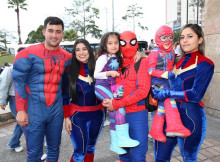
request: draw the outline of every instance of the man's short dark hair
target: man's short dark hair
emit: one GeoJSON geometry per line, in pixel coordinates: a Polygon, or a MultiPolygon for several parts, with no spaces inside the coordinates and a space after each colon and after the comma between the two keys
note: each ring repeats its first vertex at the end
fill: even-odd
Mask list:
{"type": "Polygon", "coordinates": [[[26,48],[23,47],[19,47],[17,51],[18,52],[19,52],[24,49],[26,48]]]}
{"type": "Polygon", "coordinates": [[[58,17],[54,17],[50,16],[51,17],[47,17],[44,22],[44,29],[46,29],[47,25],[47,24],[52,25],[62,25],[62,30],[64,30],[64,25],[63,21],[59,18],[58,17]]]}

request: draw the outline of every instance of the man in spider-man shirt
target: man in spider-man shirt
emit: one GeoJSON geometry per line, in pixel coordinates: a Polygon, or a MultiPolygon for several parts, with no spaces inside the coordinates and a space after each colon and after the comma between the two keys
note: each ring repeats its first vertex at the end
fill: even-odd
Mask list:
{"type": "Polygon", "coordinates": [[[41,161],[41,156],[43,148],[43,144],[44,136],[46,136],[47,148],[47,162],[54,162],[58,161],[59,153],[59,148],[61,141],[61,137],[64,115],[63,113],[61,85],[61,78],[66,66],[70,64],[71,60],[71,55],[66,51],[62,49],[59,45],[62,40],[64,33],[64,25],[62,20],[56,17],[47,17],[44,22],[44,28],[42,32],[45,37],[45,42],[27,48],[18,53],[15,59],[13,69],[13,78],[15,85],[15,90],[16,108],[18,112],[16,118],[18,122],[22,127],[26,138],[27,148],[27,161],[33,162],[37,162],[41,161]]]}
{"type": "Polygon", "coordinates": [[[135,63],[133,59],[132,59],[137,52],[138,44],[136,36],[132,31],[126,31],[120,34],[120,48],[122,52],[123,56],[123,68],[119,68],[120,75],[120,79],[116,79],[116,84],[124,84],[124,97],[120,100],[113,99],[111,100],[105,99],[103,102],[103,106],[107,107],[109,111],[113,111],[118,109],[121,107],[126,107],[126,121],[129,125],[129,133],[131,138],[139,141],[141,143],[137,147],[125,148],[127,152],[126,154],[120,156],[120,162],[141,162],[146,161],[146,153],[148,149],[148,112],[145,108],[145,102],[144,98],[146,98],[150,88],[151,78],[147,71],[148,67],[147,58],[142,58],[138,71],[136,73],[135,67],[135,63]]]}

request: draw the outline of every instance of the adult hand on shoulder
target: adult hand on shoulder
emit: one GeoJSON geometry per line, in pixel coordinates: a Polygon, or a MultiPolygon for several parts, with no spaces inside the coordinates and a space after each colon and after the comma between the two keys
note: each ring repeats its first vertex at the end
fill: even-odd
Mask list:
{"type": "Polygon", "coordinates": [[[16,118],[17,121],[19,125],[24,126],[28,125],[29,123],[28,116],[26,112],[27,111],[21,110],[23,111],[18,111],[16,118]]]}
{"type": "Polygon", "coordinates": [[[6,105],[0,105],[1,109],[4,110],[5,110],[6,105]]]}
{"type": "Polygon", "coordinates": [[[71,122],[69,118],[65,118],[65,128],[68,134],[71,135],[72,127],[72,126],[71,122]]]}
{"type": "Polygon", "coordinates": [[[136,54],[133,58],[134,62],[138,62],[138,61],[142,56],[140,52],[138,50],[136,54]]]}
{"type": "Polygon", "coordinates": [[[114,106],[113,108],[112,101],[114,99],[104,99],[102,105],[107,108],[108,111],[115,111],[114,106]]]}

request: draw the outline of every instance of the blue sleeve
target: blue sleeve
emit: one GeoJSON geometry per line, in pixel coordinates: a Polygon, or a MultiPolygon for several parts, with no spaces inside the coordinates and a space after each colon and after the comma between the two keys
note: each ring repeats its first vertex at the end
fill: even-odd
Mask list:
{"type": "Polygon", "coordinates": [[[13,66],[12,78],[13,78],[15,89],[15,93],[16,107],[17,111],[25,110],[25,105],[26,107],[25,101],[27,97],[25,96],[27,96],[26,92],[26,88],[28,80],[29,73],[32,67],[32,63],[27,54],[26,50],[22,50],[16,57],[13,66]]]}
{"type": "Polygon", "coordinates": [[[212,65],[208,62],[204,61],[197,65],[197,70],[193,86],[191,89],[186,90],[186,95],[188,99],[189,102],[193,102],[197,103],[201,101],[205,93],[212,78],[214,71],[214,65],[212,65]]]}
{"type": "Polygon", "coordinates": [[[70,105],[69,89],[69,75],[68,71],[65,71],[62,78],[62,91],[63,105],[70,105]]]}

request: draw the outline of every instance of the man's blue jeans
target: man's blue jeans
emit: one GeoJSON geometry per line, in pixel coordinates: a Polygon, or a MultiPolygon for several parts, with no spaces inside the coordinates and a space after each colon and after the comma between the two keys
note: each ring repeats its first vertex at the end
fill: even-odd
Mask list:
{"type": "MultiPolygon", "coordinates": [[[[16,122],[16,124],[13,132],[13,136],[10,141],[8,145],[11,148],[15,148],[20,146],[20,138],[23,132],[20,125],[16,122]]],[[[16,108],[15,102],[15,98],[14,96],[10,96],[10,99],[9,104],[12,115],[16,118],[17,113],[16,108]]]]}

